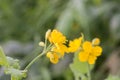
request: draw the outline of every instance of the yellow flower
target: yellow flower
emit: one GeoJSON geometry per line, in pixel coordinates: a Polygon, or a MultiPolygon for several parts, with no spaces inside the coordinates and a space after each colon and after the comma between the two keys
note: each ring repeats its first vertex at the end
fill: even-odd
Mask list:
{"type": "Polygon", "coordinates": [[[74,40],[69,42],[68,52],[76,52],[80,47],[83,37],[79,37],[81,38],[75,39],[74,40]]]}
{"type": "Polygon", "coordinates": [[[50,61],[55,64],[58,63],[58,62],[61,57],[63,57],[67,47],[65,45],[61,44],[57,44],[53,46],[50,53],[49,51],[46,56],[51,59],[50,60],[50,61]]]}
{"type": "Polygon", "coordinates": [[[82,62],[88,62],[90,64],[94,64],[98,56],[100,56],[102,52],[102,48],[99,46],[93,46],[91,42],[87,41],[85,41],[82,46],[83,50],[81,52],[80,50],[79,56],[79,60],[82,62]]]}
{"type": "Polygon", "coordinates": [[[66,41],[66,37],[60,32],[56,30],[53,30],[49,36],[48,38],[50,42],[55,44],[58,43],[65,43],[66,41]]]}
{"type": "Polygon", "coordinates": [[[48,52],[46,56],[50,59],[50,61],[54,64],[58,63],[59,59],[58,55],[56,53],[48,52]]]}
{"type": "Polygon", "coordinates": [[[50,60],[52,63],[57,63],[59,61],[59,58],[60,58],[64,56],[64,54],[67,51],[67,47],[66,47],[65,42],[66,42],[66,37],[62,33],[54,29],[52,32],[49,32],[49,36],[47,36],[48,37],[48,39],[50,41],[50,43],[53,43],[53,46],[51,47],[51,50],[50,50],[51,52],[48,52],[47,55],[50,58],[50,60]],[[48,55],[49,55],[49,56],[48,55]]]}
{"type": "Polygon", "coordinates": [[[57,44],[56,42],[55,46],[50,50],[58,54],[59,58],[63,57],[65,52],[66,52],[67,48],[64,44],[57,44]]]}

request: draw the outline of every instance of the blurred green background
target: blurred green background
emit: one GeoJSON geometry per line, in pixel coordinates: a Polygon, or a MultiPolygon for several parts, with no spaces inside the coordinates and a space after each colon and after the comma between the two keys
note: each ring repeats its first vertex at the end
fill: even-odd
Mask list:
{"type": "MultiPolygon", "coordinates": [[[[20,59],[20,62],[23,69],[28,63],[29,62],[42,51],[42,47],[38,46],[39,41],[44,41],[44,37],[45,33],[48,29],[52,29],[56,28],[61,31],[65,35],[66,35],[68,39],[72,39],[80,36],[81,32],[82,33],[84,34],[86,39],[91,40],[96,37],[99,37],[101,40],[101,45],[103,48],[103,54],[97,61],[95,67],[92,72],[93,74],[93,80],[104,80],[105,76],[106,78],[109,73],[116,75],[120,75],[120,62],[119,64],[120,58],[120,5],[120,0],[0,0],[0,44],[3,48],[6,54],[7,55],[16,58],[20,59]],[[116,57],[111,57],[114,56],[116,57]]],[[[74,80],[74,76],[69,67],[69,64],[72,62],[73,58],[73,54],[69,54],[56,65],[51,64],[47,58],[45,57],[42,58],[33,65],[28,73],[28,77],[23,80],[74,80]]],[[[3,74],[3,70],[4,69],[0,68],[0,80],[9,80],[9,75],[7,75],[3,74]]]]}

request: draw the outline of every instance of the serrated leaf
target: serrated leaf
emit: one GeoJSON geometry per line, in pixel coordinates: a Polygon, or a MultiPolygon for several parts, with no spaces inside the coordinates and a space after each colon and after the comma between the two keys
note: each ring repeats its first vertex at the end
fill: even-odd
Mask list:
{"type": "MultiPolygon", "coordinates": [[[[86,76],[85,78],[84,73],[85,75],[88,71],[88,64],[85,62],[80,62],[78,58],[78,53],[75,53],[74,56],[73,62],[74,63],[70,64],[70,67],[72,71],[75,76],[75,77],[79,78],[80,77],[85,79],[83,80],[86,80],[86,76]]],[[[94,68],[93,67],[93,65],[90,65],[90,69],[94,68]]],[[[77,79],[76,78],[76,80],[77,80],[77,79]]]]}
{"type": "Polygon", "coordinates": [[[120,80],[120,77],[117,76],[109,75],[107,79],[104,80],[120,80]]]}
{"type": "Polygon", "coordinates": [[[12,75],[11,76],[11,80],[20,80],[25,77],[26,77],[26,72],[28,71],[24,70],[22,70],[11,68],[7,68],[9,69],[6,69],[5,73],[8,74],[12,75]]]}
{"type": "Polygon", "coordinates": [[[19,77],[11,75],[11,80],[21,80],[19,77]]]}
{"type": "Polygon", "coordinates": [[[8,66],[8,62],[4,53],[2,48],[0,46],[0,65],[8,67],[6,66],[8,66]]]}
{"type": "Polygon", "coordinates": [[[11,68],[20,69],[19,60],[18,59],[14,59],[10,57],[7,57],[7,58],[9,65],[11,68]]]}

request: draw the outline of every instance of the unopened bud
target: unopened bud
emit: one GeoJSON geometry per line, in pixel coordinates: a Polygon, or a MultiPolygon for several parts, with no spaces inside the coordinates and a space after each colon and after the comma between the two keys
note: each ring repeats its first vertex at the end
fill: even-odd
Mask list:
{"type": "Polygon", "coordinates": [[[92,40],[92,44],[95,45],[99,45],[100,43],[100,39],[99,38],[95,38],[92,40]]]}
{"type": "Polygon", "coordinates": [[[50,37],[51,31],[49,28],[48,31],[46,33],[45,38],[48,39],[49,35],[50,37]]]}
{"type": "Polygon", "coordinates": [[[43,42],[39,42],[39,46],[45,47],[43,46],[45,46],[45,43],[43,42]]]}

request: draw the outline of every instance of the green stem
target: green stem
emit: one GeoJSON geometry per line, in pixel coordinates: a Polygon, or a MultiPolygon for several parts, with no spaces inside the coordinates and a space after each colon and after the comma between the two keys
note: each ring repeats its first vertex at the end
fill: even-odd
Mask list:
{"type": "Polygon", "coordinates": [[[37,60],[47,52],[51,49],[52,45],[51,43],[47,48],[48,49],[44,49],[43,52],[36,57],[26,66],[24,70],[26,70],[37,60]]]}
{"type": "Polygon", "coordinates": [[[89,63],[87,63],[88,67],[88,80],[91,80],[91,76],[90,67],[89,63]]]}
{"type": "Polygon", "coordinates": [[[79,75],[77,74],[75,74],[75,80],[79,80],[79,75]]]}
{"type": "Polygon", "coordinates": [[[24,70],[26,70],[38,59],[43,55],[45,54],[43,53],[40,54],[36,57],[26,66],[24,70]]]}
{"type": "Polygon", "coordinates": [[[43,51],[47,50],[46,49],[47,43],[47,39],[45,39],[45,45],[43,51]]]}

